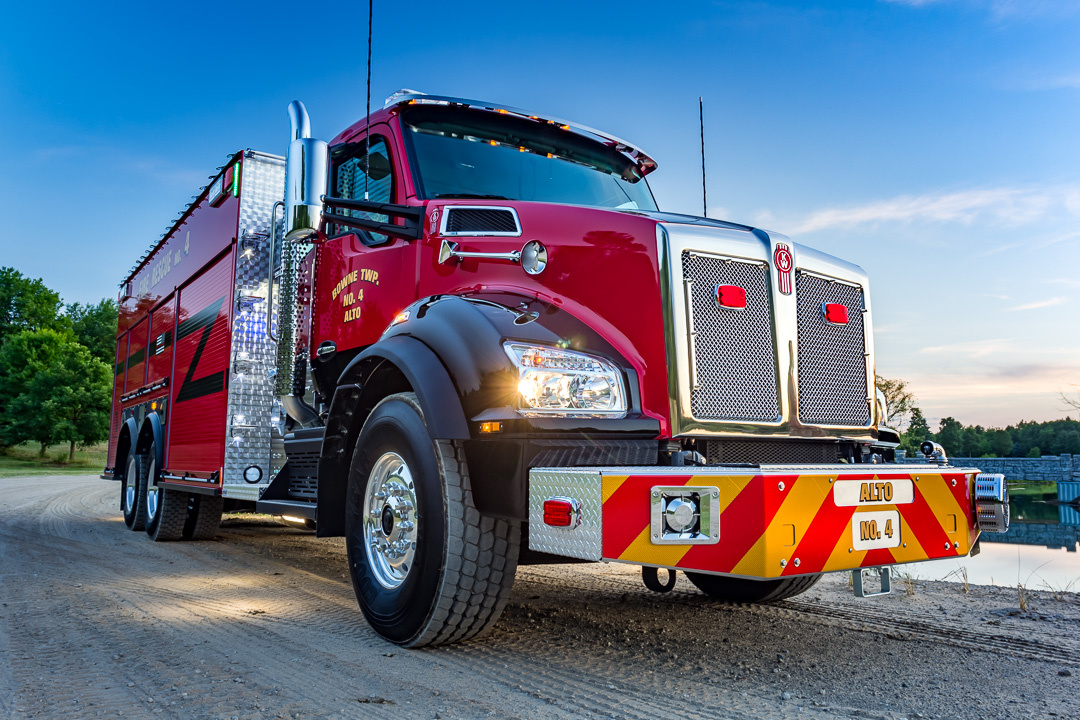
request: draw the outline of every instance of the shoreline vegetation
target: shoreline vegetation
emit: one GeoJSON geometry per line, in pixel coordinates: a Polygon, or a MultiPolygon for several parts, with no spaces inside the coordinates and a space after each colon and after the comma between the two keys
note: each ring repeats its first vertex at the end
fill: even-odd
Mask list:
{"type": "Polygon", "coordinates": [[[37,443],[31,442],[0,449],[0,478],[33,475],[78,474],[100,474],[107,463],[108,444],[104,442],[84,448],[76,448],[73,460],[69,461],[69,443],[58,444],[47,447],[43,457],[39,456],[40,448],[37,443]]]}

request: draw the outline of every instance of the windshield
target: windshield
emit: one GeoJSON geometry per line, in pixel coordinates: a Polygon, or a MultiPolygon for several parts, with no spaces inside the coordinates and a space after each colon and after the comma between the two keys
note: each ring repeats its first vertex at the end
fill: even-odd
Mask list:
{"type": "Polygon", "coordinates": [[[634,163],[621,153],[599,142],[569,132],[555,125],[519,118],[458,108],[419,105],[406,108],[401,115],[419,195],[426,199],[451,198],[506,199],[584,205],[621,209],[656,210],[656,204],[645,179],[634,163]]]}

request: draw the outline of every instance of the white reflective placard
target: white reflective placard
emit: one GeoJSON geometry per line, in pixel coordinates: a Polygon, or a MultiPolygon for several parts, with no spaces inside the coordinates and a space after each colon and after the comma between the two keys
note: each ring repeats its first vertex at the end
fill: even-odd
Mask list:
{"type": "Polygon", "coordinates": [[[869,506],[895,504],[908,504],[913,502],[913,482],[909,479],[895,479],[889,480],[872,479],[868,480],[839,480],[834,483],[833,496],[835,505],[839,507],[869,506]]]}
{"type": "Polygon", "coordinates": [[[857,512],[852,515],[852,546],[854,550],[867,550],[896,547],[901,544],[901,533],[900,516],[898,511],[877,511],[857,512]]]}

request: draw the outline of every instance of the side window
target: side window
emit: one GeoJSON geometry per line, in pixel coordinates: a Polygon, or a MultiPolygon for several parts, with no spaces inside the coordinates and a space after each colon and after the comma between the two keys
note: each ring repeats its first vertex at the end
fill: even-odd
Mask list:
{"type": "MultiPolygon", "coordinates": [[[[394,176],[386,141],[383,136],[371,136],[370,156],[366,142],[351,143],[335,148],[333,160],[333,195],[343,198],[385,203],[393,202],[394,176]]],[[[382,234],[352,229],[341,225],[335,225],[334,236],[355,232],[366,245],[378,245],[386,242],[391,238],[382,234]]],[[[387,223],[392,222],[387,215],[342,209],[336,212],[353,217],[372,219],[378,222],[387,223]]]]}

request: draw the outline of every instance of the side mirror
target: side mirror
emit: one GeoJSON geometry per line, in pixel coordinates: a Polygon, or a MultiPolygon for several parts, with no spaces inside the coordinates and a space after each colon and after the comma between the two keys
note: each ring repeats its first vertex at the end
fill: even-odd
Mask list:
{"type": "Polygon", "coordinates": [[[322,199],[328,192],[329,150],[327,143],[310,137],[310,121],[304,104],[296,100],[289,105],[288,110],[292,127],[292,139],[287,152],[285,182],[285,241],[306,241],[317,235],[321,223],[324,208],[322,199]]]}

